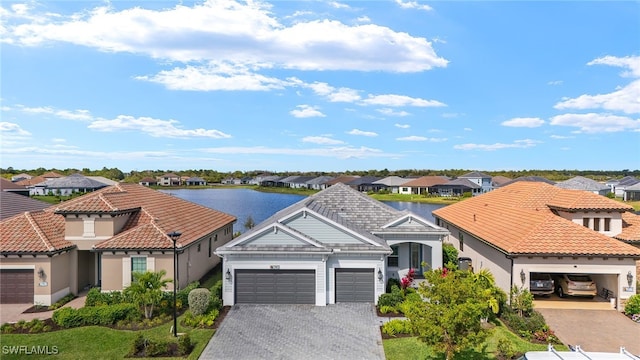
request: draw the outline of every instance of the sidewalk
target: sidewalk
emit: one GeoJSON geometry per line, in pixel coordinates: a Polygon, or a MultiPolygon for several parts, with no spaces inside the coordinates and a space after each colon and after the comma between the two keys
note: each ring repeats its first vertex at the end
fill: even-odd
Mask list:
{"type": "MultiPolygon", "coordinates": [[[[0,324],[17,322],[21,320],[29,321],[36,319],[44,320],[52,317],[53,310],[44,312],[26,313],[22,313],[33,306],[33,304],[2,304],[0,307],[0,324]]],[[[79,308],[84,307],[86,297],[88,290],[84,290],[78,296],[78,297],[61,307],[66,307],[79,308]]]]}

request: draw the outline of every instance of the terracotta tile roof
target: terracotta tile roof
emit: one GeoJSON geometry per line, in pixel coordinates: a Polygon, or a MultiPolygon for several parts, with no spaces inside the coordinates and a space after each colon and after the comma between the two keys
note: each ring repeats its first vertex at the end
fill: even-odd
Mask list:
{"type": "Polygon", "coordinates": [[[424,176],[419,178],[411,180],[403,184],[403,186],[410,187],[428,187],[436,185],[448,183],[449,179],[443,176],[424,176]]]}
{"type": "Polygon", "coordinates": [[[640,256],[640,249],[589,229],[556,215],[547,204],[554,203],[568,209],[572,209],[576,206],[581,209],[594,209],[601,205],[605,211],[624,211],[628,208],[614,200],[588,192],[562,189],[542,182],[517,182],[503,188],[441,208],[433,212],[434,216],[442,219],[509,254],[539,254],[585,256],[640,256]]]}
{"type": "Polygon", "coordinates": [[[626,242],[633,243],[640,243],[640,215],[635,214],[627,212],[622,214],[623,225],[623,229],[621,233],[614,237],[626,242]]]}
{"type": "Polygon", "coordinates": [[[25,248],[20,242],[30,243],[40,241],[41,236],[35,235],[42,234],[54,244],[65,246],[72,243],[65,242],[63,233],[65,228],[63,213],[113,213],[130,212],[131,214],[123,229],[119,234],[96,245],[96,249],[108,250],[115,249],[168,249],[173,247],[173,243],[166,233],[179,230],[182,234],[178,241],[178,247],[186,246],[212,232],[235,222],[236,217],[136,184],[117,184],[48,208],[43,213],[49,222],[29,222],[30,213],[15,217],[1,223],[2,227],[0,252],[5,252],[25,248]],[[27,237],[20,234],[30,226],[34,228],[27,237]],[[59,241],[57,237],[61,237],[62,242],[59,241]]]}
{"type": "Polygon", "coordinates": [[[18,182],[15,183],[22,186],[31,186],[44,182],[48,179],[57,178],[63,177],[63,175],[53,172],[48,172],[44,174],[30,179],[28,179],[22,180],[18,182]]]}
{"type": "Polygon", "coordinates": [[[8,219],[0,222],[0,253],[50,253],[75,247],[74,244],[64,239],[64,232],[65,226],[63,217],[52,212],[46,211],[38,211],[26,212],[8,219]]]}

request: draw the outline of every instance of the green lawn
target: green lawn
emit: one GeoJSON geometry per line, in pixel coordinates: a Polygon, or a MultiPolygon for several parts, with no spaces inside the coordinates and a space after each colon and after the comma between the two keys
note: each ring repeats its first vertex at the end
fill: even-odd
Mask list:
{"type": "MultiPolygon", "coordinates": [[[[458,355],[455,359],[464,360],[474,360],[495,359],[496,346],[500,338],[507,338],[517,352],[524,353],[528,351],[545,351],[548,345],[540,344],[534,344],[523,340],[508,330],[504,325],[500,324],[491,330],[491,335],[484,345],[482,349],[470,350],[458,355]]],[[[437,359],[444,359],[443,354],[436,354],[430,347],[421,342],[415,337],[404,337],[406,338],[389,339],[383,340],[385,355],[387,360],[414,360],[437,359]]],[[[568,350],[565,346],[558,345],[553,348],[564,351],[568,350]]]]}
{"type": "MultiPolygon", "coordinates": [[[[151,338],[169,340],[173,338],[170,331],[173,322],[171,321],[163,325],[151,329],[138,331],[116,330],[105,327],[93,326],[36,334],[3,334],[1,342],[3,351],[1,356],[3,360],[8,359],[27,359],[50,358],[50,355],[12,355],[6,354],[8,347],[15,346],[26,346],[30,349],[34,346],[48,346],[50,350],[55,346],[59,350],[56,359],[122,359],[129,351],[137,334],[141,333],[151,338]]],[[[179,326],[177,331],[188,332],[195,347],[188,359],[198,359],[213,334],[215,330],[211,329],[197,329],[187,330],[179,326]]],[[[161,358],[165,359],[175,359],[173,358],[161,358]]]]}

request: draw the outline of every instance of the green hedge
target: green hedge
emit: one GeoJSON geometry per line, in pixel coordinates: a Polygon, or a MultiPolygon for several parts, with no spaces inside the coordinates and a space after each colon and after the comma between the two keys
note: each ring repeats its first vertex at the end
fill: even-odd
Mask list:
{"type": "Polygon", "coordinates": [[[115,324],[119,321],[124,320],[132,321],[141,318],[141,313],[139,308],[134,304],[123,303],[123,304],[110,305],[92,306],[76,309],[68,307],[57,310],[53,313],[52,320],[58,325],[65,328],[70,328],[91,325],[111,325],[115,324]]]}
{"type": "Polygon", "coordinates": [[[626,302],[624,310],[625,314],[630,315],[640,314],[640,295],[638,294],[634,294],[626,302]]]}

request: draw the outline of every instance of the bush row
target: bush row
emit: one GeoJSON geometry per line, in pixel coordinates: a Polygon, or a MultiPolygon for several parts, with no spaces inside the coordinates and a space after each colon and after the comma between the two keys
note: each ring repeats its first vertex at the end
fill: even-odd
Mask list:
{"type": "Polygon", "coordinates": [[[129,352],[128,357],[162,357],[167,356],[178,357],[182,357],[190,354],[193,348],[190,338],[188,334],[183,335],[178,338],[177,343],[172,341],[155,340],[146,338],[141,334],[138,334],[134,341],[131,349],[129,352]]]}
{"type": "Polygon", "coordinates": [[[409,320],[394,319],[389,321],[382,325],[381,329],[383,334],[385,334],[389,336],[394,337],[398,334],[413,334],[413,331],[411,323],[409,320]]]}
{"type": "Polygon", "coordinates": [[[122,320],[133,321],[141,317],[140,309],[136,305],[132,304],[122,303],[124,304],[106,305],[80,308],[76,309],[68,307],[57,310],[53,313],[52,319],[57,325],[66,328],[70,328],[91,325],[113,325],[122,320]]]}
{"type": "Polygon", "coordinates": [[[42,320],[34,319],[28,322],[24,320],[21,320],[16,323],[6,323],[0,326],[0,333],[5,334],[27,331],[29,333],[34,333],[47,332],[51,330],[51,327],[42,320]]]}

